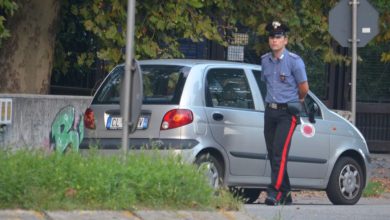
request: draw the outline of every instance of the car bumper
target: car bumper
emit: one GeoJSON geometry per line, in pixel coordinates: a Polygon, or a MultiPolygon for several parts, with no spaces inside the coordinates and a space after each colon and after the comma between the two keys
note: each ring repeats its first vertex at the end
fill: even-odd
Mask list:
{"type": "MultiPolygon", "coordinates": [[[[199,142],[193,139],[159,139],[137,138],[129,138],[128,145],[128,149],[136,150],[143,149],[169,149],[188,150],[194,148],[199,142]]],[[[121,149],[121,145],[122,141],[120,138],[103,138],[99,139],[93,138],[84,138],[82,142],[79,146],[80,150],[86,150],[91,148],[95,148],[105,150],[117,150],[121,149]]]]}
{"type": "Polygon", "coordinates": [[[372,159],[370,155],[369,154],[365,154],[367,155],[364,155],[364,158],[366,166],[366,181],[365,186],[367,186],[367,185],[370,181],[372,177],[373,169],[372,159]]]}

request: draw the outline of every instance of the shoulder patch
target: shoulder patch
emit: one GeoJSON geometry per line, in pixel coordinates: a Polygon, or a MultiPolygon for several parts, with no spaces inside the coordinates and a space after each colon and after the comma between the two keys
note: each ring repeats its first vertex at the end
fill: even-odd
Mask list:
{"type": "Polygon", "coordinates": [[[267,53],[261,56],[261,60],[262,59],[270,55],[272,53],[270,52],[267,53]]]}
{"type": "Polygon", "coordinates": [[[289,55],[294,58],[300,58],[297,54],[290,52],[289,51],[289,55]]]}

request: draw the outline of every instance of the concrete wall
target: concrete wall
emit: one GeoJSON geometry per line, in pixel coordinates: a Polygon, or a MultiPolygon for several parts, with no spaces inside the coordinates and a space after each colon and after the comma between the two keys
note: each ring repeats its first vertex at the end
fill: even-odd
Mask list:
{"type": "MultiPolygon", "coordinates": [[[[0,123],[0,148],[9,147],[17,148],[26,147],[31,148],[50,147],[50,134],[53,123],[59,112],[66,107],[74,110],[77,115],[82,115],[92,100],[92,97],[88,96],[74,96],[52,95],[12,94],[0,94],[0,101],[6,99],[12,99],[12,120],[10,124],[0,123]]],[[[4,111],[6,109],[1,110],[0,106],[0,111],[4,111]]]]}

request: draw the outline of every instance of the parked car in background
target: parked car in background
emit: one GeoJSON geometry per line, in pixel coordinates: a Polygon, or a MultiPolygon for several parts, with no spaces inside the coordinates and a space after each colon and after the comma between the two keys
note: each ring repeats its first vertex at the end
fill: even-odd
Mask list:
{"type": "MultiPolygon", "coordinates": [[[[181,155],[187,162],[206,166],[210,183],[214,188],[224,185],[234,188],[240,188],[241,195],[245,197],[249,203],[257,199],[261,190],[265,189],[270,182],[270,167],[263,135],[265,84],[260,80],[261,66],[249,64],[220,61],[190,60],[171,59],[173,60],[149,60],[139,61],[143,78],[143,105],[136,131],[129,136],[130,150],[147,149],[152,146],[164,152],[170,149],[181,155]]],[[[306,111],[301,112],[301,118],[305,125],[310,117],[316,121],[313,127],[302,127],[303,124],[297,126],[292,142],[289,158],[288,168],[291,184],[294,189],[304,189],[325,190],[331,202],[335,204],[354,204],[359,200],[370,175],[370,156],[365,139],[356,127],[337,114],[329,110],[311,91],[305,100],[306,111]]],[[[111,71],[95,94],[92,103],[85,113],[85,136],[80,148],[83,152],[92,146],[96,146],[105,153],[120,152],[122,134],[121,127],[120,103],[121,80],[124,73],[124,65],[119,65],[111,71]]]]}

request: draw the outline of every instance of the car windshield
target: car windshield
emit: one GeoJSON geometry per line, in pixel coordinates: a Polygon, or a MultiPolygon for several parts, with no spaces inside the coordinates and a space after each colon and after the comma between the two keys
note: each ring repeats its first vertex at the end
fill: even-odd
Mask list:
{"type": "MultiPolygon", "coordinates": [[[[140,65],[143,79],[143,96],[144,94],[143,103],[146,104],[178,104],[180,100],[181,95],[188,71],[187,67],[175,65],[140,65]]],[[[94,98],[92,104],[119,104],[120,102],[121,85],[122,77],[124,74],[124,66],[122,65],[116,67],[110,74],[99,89],[94,98]]]]}

